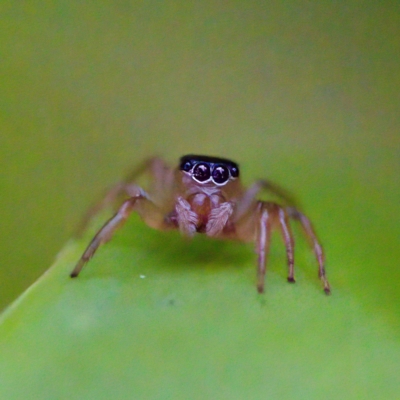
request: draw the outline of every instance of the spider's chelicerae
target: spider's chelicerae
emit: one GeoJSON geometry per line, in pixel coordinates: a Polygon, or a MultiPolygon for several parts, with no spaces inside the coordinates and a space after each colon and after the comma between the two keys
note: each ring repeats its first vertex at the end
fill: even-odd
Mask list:
{"type": "Polygon", "coordinates": [[[264,292],[264,280],[266,269],[266,263],[272,228],[280,229],[286,247],[288,267],[288,282],[295,282],[294,273],[294,241],[289,222],[291,218],[299,221],[313,248],[319,267],[319,276],[326,294],[330,294],[330,287],[325,274],[323,250],[308,218],[292,206],[282,206],[275,203],[257,200],[256,196],[263,188],[282,198],[288,204],[293,203],[285,191],[265,180],[256,181],[250,188],[246,189],[240,184],[238,164],[228,159],[197,155],[186,155],[181,158],[178,168],[169,168],[162,159],[154,158],[147,161],[130,177],[110,190],[100,206],[113,202],[122,194],[129,196],[113,217],[108,220],[91,241],[72,272],[70,277],[77,277],[84,265],[94,254],[99,246],[109,240],[118,227],[122,225],[132,212],[136,211],[149,226],[160,230],[177,229],[184,235],[190,237],[197,233],[203,233],[210,237],[225,239],[235,239],[245,242],[254,241],[258,253],[257,288],[259,293],[264,292]],[[150,172],[152,179],[152,186],[147,192],[133,182],[136,176],[146,171],[150,172]]]}

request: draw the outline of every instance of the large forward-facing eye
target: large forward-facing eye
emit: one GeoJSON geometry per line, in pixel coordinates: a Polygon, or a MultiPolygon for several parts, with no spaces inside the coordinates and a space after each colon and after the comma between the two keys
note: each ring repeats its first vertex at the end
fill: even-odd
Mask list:
{"type": "Polygon", "coordinates": [[[214,182],[218,184],[222,184],[227,182],[229,180],[230,176],[229,170],[226,166],[220,165],[215,165],[213,169],[212,176],[214,182]]]}
{"type": "Polygon", "coordinates": [[[210,167],[208,164],[204,163],[200,163],[196,165],[193,170],[193,178],[200,182],[204,182],[210,179],[211,174],[210,173],[210,167]]]}

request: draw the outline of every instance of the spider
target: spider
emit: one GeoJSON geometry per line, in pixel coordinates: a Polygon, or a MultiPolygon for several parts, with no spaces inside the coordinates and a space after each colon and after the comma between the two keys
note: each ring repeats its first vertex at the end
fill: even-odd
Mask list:
{"type": "Polygon", "coordinates": [[[229,159],[191,154],[181,157],[178,168],[170,168],[161,158],[153,158],[148,160],[123,182],[116,185],[109,191],[102,202],[92,212],[114,201],[123,194],[128,196],[113,217],[110,218],[96,234],[77,263],[70,276],[77,277],[83,267],[92,257],[100,245],[110,240],[115,231],[124,223],[132,212],[136,211],[148,226],[159,230],[178,229],[185,237],[191,237],[197,233],[203,233],[210,237],[224,239],[234,239],[245,242],[255,242],[258,257],[257,280],[257,291],[263,294],[267,260],[272,228],[279,228],[286,248],[288,267],[288,281],[294,284],[294,240],[288,219],[294,219],[299,221],[306,236],[312,245],[319,266],[318,270],[325,294],[330,294],[330,288],[325,272],[323,251],[309,219],[293,206],[282,206],[276,203],[257,200],[256,196],[264,188],[290,204],[295,204],[288,194],[278,186],[264,180],[257,181],[246,190],[240,182],[239,165],[229,159]],[[147,171],[152,176],[152,185],[148,193],[133,182],[137,176],[147,171]]]}

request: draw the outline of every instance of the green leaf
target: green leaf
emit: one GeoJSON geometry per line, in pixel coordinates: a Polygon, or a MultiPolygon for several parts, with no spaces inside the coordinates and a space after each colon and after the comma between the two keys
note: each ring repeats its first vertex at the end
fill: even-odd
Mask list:
{"type": "Polygon", "coordinates": [[[52,268],[3,313],[0,329],[0,399],[167,399],[206,399],[264,399],[268,398],[325,399],[398,398],[400,387],[398,376],[400,355],[399,335],[386,318],[379,318],[368,304],[361,304],[354,295],[340,285],[340,279],[333,279],[333,296],[325,296],[316,276],[317,267],[310,251],[302,240],[297,241],[297,284],[286,284],[285,255],[277,236],[272,245],[265,295],[257,294],[255,288],[255,255],[250,245],[216,241],[200,236],[191,241],[184,240],[175,232],[157,232],[145,226],[138,217],[133,217],[110,243],[102,247],[76,280],[70,279],[68,275],[92,234],[93,228],[83,239],[70,241],[61,252],[52,268]]]}

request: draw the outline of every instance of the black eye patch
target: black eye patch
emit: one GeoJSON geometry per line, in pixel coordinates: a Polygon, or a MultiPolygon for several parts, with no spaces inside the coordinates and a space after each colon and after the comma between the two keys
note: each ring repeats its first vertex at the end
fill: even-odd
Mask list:
{"type": "Polygon", "coordinates": [[[228,168],[230,172],[230,176],[233,178],[239,177],[239,168],[238,164],[231,160],[223,158],[217,157],[208,156],[200,155],[189,154],[181,157],[180,160],[180,165],[179,169],[188,172],[191,170],[194,165],[199,164],[216,165],[228,168]]]}

